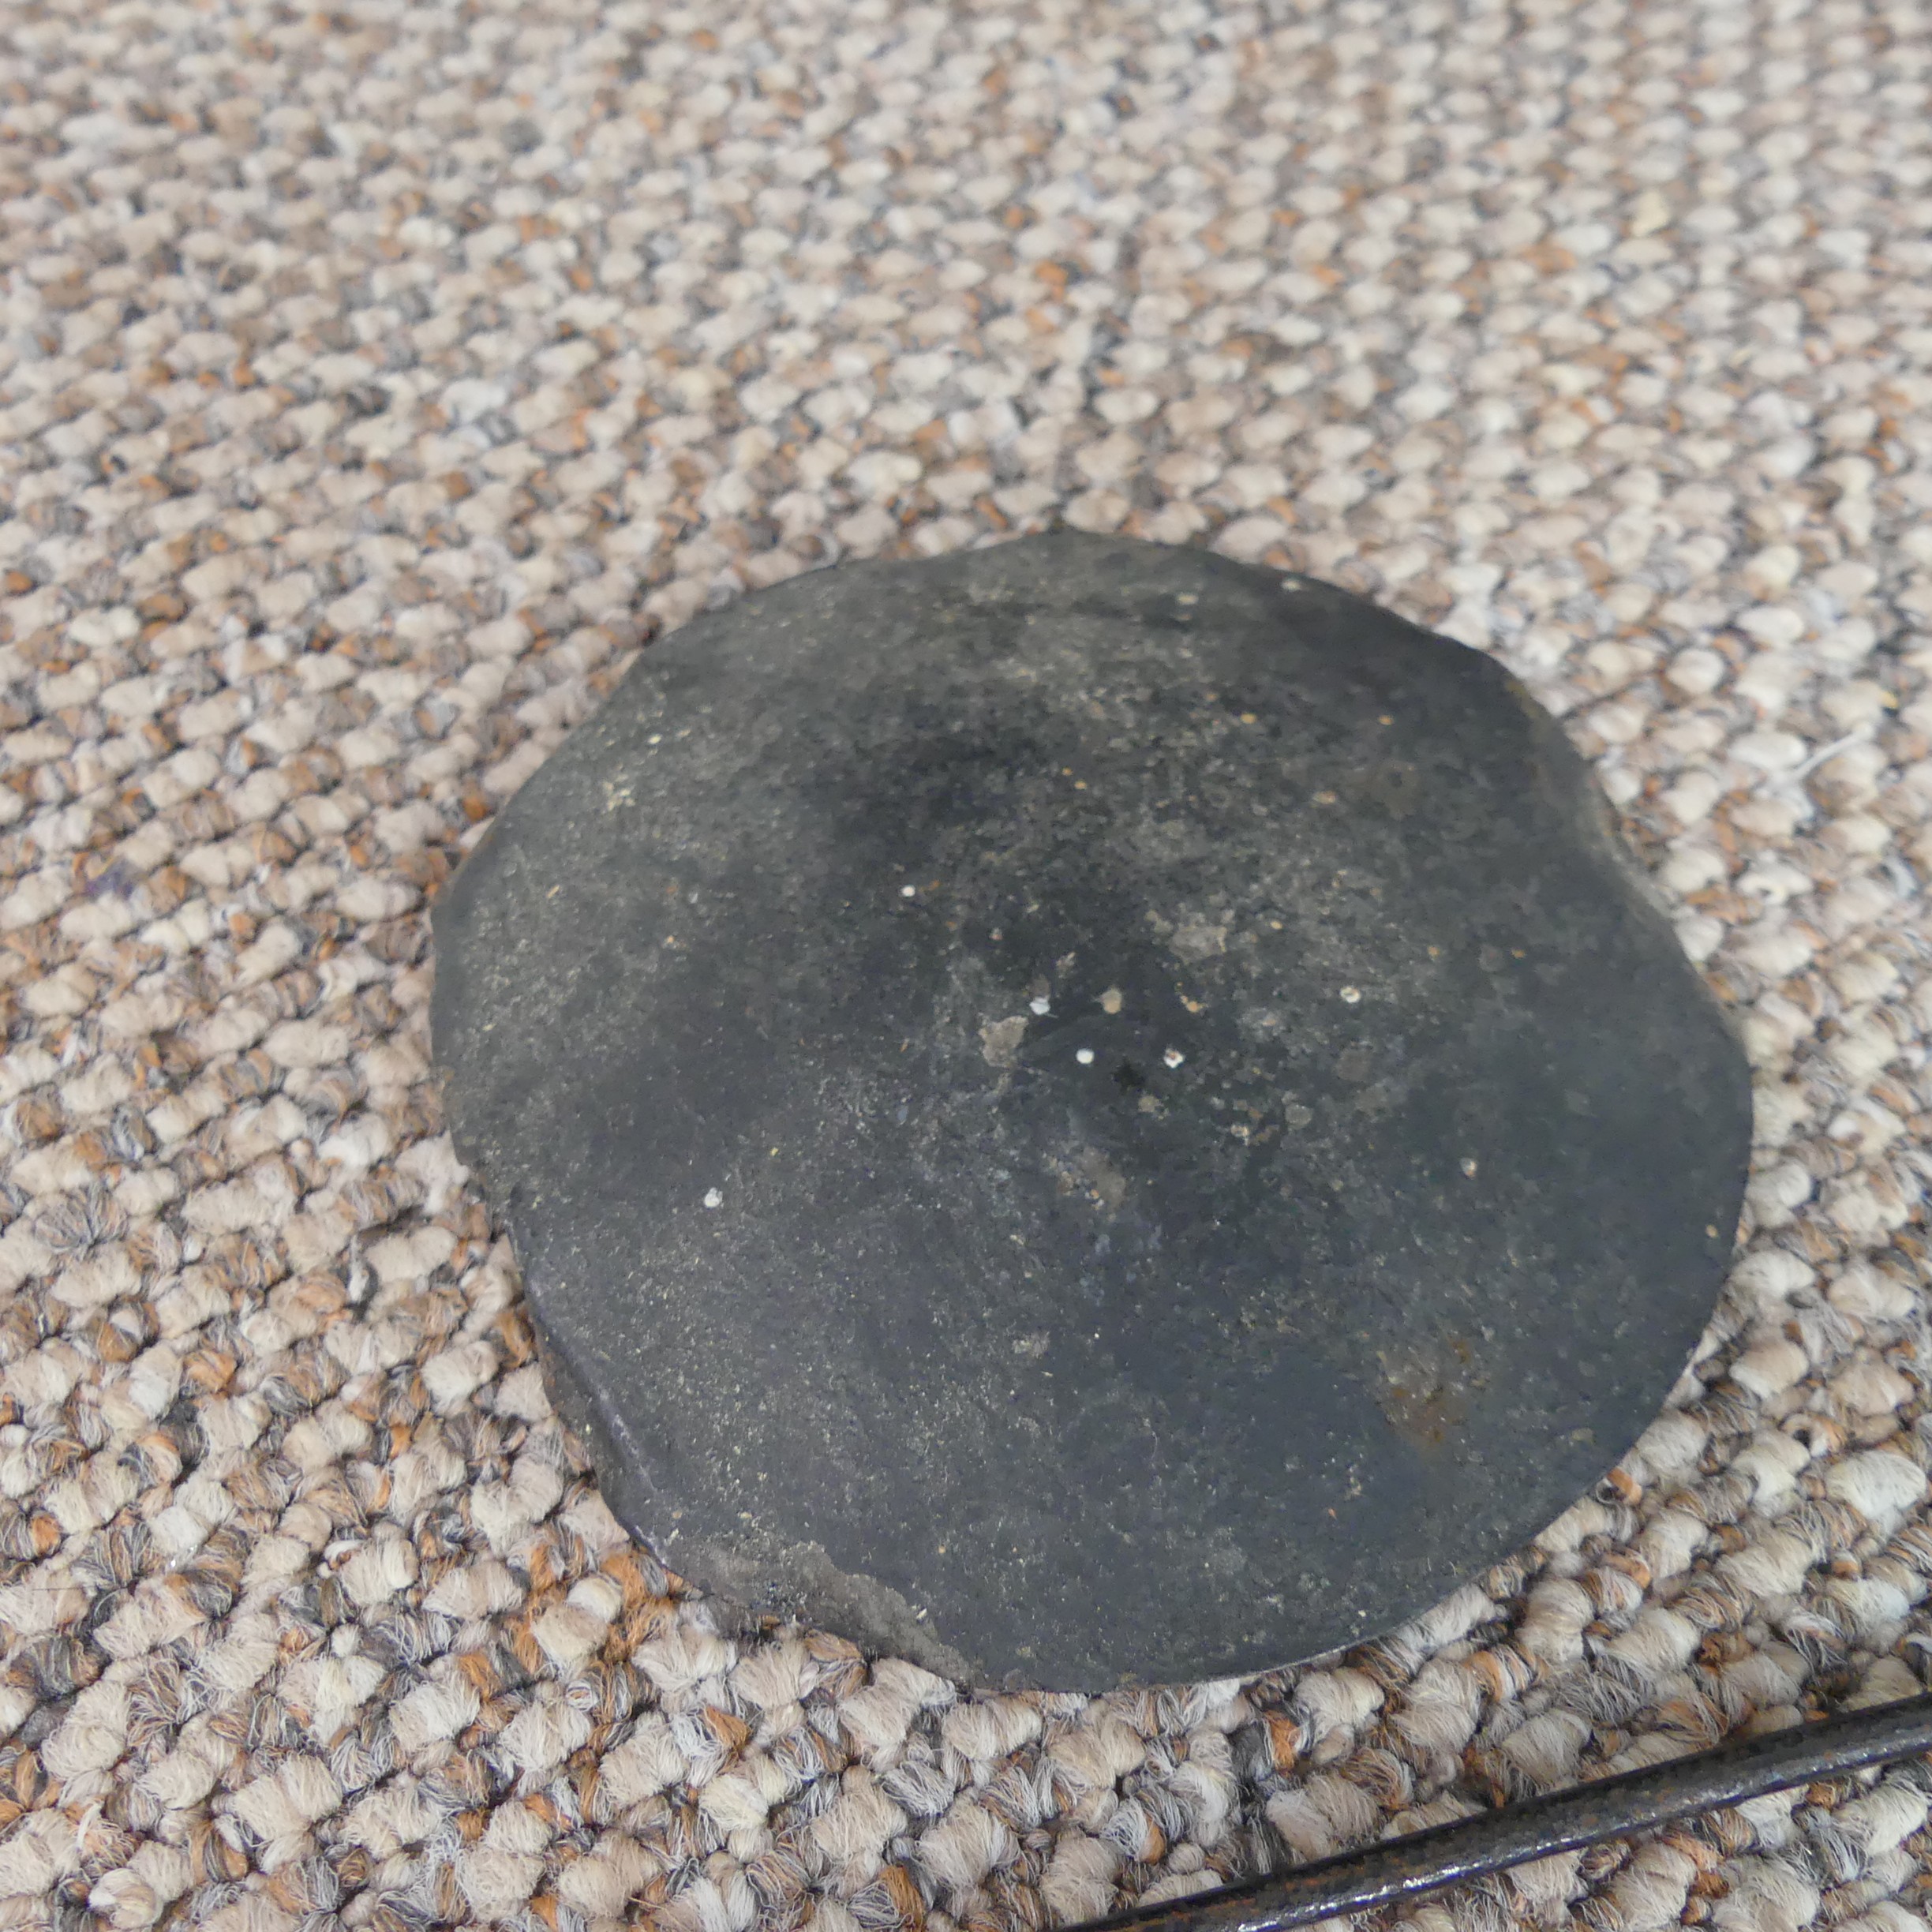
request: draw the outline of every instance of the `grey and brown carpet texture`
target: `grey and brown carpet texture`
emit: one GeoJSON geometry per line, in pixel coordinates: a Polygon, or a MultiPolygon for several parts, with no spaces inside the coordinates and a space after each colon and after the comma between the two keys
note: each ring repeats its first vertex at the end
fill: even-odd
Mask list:
{"type": "MultiPolygon", "coordinates": [[[[1932,1094],[1932,9],[1922,0],[1178,0],[896,6],[886,0],[13,1],[0,10],[0,1926],[321,1932],[489,1924],[535,1932],[1039,1929],[1920,1686],[1932,1640],[1932,1428],[1922,1381],[1932,1094]],[[429,902],[493,814],[657,635],[706,606],[841,557],[934,553],[1061,522],[1220,550],[1338,579],[1500,657],[1567,721],[1748,1043],[1759,1086],[1755,1178],[1728,1299],[1662,1420],[1536,1544],[1382,1642],[1262,1680],[1110,1696],[983,1698],[810,1630],[739,1643],[615,1523],[541,1393],[513,1259],[446,1136],[426,1053],[429,902]]],[[[1818,1785],[1395,1915],[1413,1928],[1915,1928],[1932,1875],[1932,1769],[1818,1785]]]]}

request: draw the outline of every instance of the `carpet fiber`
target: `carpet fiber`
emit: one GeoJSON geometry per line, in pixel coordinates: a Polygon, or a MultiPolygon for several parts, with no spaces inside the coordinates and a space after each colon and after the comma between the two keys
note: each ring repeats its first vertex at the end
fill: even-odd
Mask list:
{"type": "MultiPolygon", "coordinates": [[[[488,1922],[574,1932],[645,1915],[670,1932],[1036,1927],[1162,1896],[1920,1683],[1932,1550],[1921,1383],[1932,964],[1922,883],[1932,871],[1932,11],[1874,0],[1631,4],[833,5],[16,3],[0,16],[0,995],[6,1224],[0,1263],[0,1925],[320,1932],[488,1922]],[[1733,1286],[1668,1416],[1537,1545],[1387,1639],[1312,1669],[1152,1694],[981,1700],[812,1632],[739,1646],[614,1523],[545,1405],[511,1258],[448,1146],[425,1054],[427,904],[480,829],[656,633],[713,602],[842,556],[941,552],[1064,519],[1329,575],[1496,653],[1566,719],[1748,1041],[1761,1088],[1755,1179],[1733,1286]]],[[[1912,1767],[1760,1803],[1644,1845],[1558,1860],[1408,1915],[1416,1926],[1917,1927],[1932,1773],[1912,1767]]]]}

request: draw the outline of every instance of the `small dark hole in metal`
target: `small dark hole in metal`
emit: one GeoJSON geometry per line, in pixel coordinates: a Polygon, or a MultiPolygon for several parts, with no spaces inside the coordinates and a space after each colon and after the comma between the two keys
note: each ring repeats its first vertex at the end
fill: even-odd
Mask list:
{"type": "Polygon", "coordinates": [[[1123,1091],[1132,1091],[1141,1089],[1145,1086],[1144,1076],[1131,1061],[1123,1059],[1114,1071],[1113,1079],[1123,1091]]]}

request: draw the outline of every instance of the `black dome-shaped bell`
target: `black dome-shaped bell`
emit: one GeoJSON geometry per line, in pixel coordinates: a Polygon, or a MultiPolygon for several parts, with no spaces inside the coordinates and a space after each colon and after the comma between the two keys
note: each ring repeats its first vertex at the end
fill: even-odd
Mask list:
{"type": "Polygon", "coordinates": [[[1334,589],[1186,550],[1062,535],[918,564],[842,566],[749,597],[658,644],[509,807],[438,907],[435,1031],[455,1135],[511,1229],[559,1403],[590,1445],[611,1505],[680,1571],[759,1612],[795,1613],[968,1678],[1085,1688],[1244,1672],[1360,1639],[1415,1612],[1535,1533],[1604,1471],[1653,1416],[1706,1321],[1731,1249],[1749,1140],[1747,1070],[1710,997],[1627,872],[1594,784],[1557,728],[1496,664],[1334,589]]]}

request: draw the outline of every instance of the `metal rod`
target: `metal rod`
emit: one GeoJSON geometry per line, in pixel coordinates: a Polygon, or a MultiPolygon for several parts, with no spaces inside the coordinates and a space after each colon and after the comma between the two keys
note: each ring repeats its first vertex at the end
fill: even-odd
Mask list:
{"type": "Polygon", "coordinates": [[[1921,1697],[1765,1734],[1339,1855],[1281,1874],[1203,1894],[1131,1909],[1091,1923],[1087,1932],[1274,1932],[1401,1901],[1558,1853],[1599,1844],[1772,1792],[1932,1750],[1932,1697],[1921,1697]]]}

